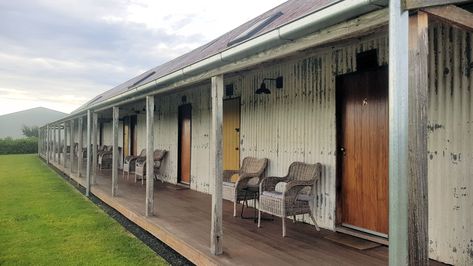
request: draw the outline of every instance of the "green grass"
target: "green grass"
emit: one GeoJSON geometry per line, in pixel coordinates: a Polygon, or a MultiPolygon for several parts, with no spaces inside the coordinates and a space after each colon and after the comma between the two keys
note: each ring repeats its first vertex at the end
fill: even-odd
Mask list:
{"type": "Polygon", "coordinates": [[[0,155],[0,265],[166,265],[166,261],[159,257],[154,252],[128,232],[115,221],[82,195],[42,162],[36,155],[0,155]]]}

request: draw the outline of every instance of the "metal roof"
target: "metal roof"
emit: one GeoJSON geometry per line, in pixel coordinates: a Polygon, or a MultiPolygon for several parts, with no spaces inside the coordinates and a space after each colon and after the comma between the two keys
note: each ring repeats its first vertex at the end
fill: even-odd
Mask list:
{"type": "Polygon", "coordinates": [[[97,96],[72,112],[75,113],[85,109],[91,105],[99,103],[125,92],[132,88],[152,81],[207,58],[227,49],[238,45],[250,39],[254,38],[307,15],[340,1],[341,0],[290,0],[266,12],[223,35],[210,42],[183,55],[165,63],[147,71],[97,96]],[[277,13],[282,13],[251,36],[241,42],[229,45],[235,39],[240,37],[245,31],[249,31],[255,24],[277,13]]]}

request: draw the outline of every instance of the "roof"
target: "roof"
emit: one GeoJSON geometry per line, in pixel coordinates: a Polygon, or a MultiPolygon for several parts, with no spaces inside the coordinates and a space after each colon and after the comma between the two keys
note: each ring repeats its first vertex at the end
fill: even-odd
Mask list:
{"type": "Polygon", "coordinates": [[[125,92],[134,87],[150,82],[219,53],[231,47],[237,46],[242,43],[248,40],[259,36],[307,15],[315,12],[339,1],[340,0],[290,0],[266,12],[202,46],[195,49],[190,52],[147,71],[105,92],[97,96],[73,112],[74,113],[87,108],[92,104],[96,104],[125,92]]]}

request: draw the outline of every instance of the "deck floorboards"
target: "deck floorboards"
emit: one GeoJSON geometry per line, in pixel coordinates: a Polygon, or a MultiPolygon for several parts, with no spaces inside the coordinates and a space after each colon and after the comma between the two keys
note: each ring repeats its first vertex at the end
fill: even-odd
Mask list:
{"type": "MultiPolygon", "coordinates": [[[[117,210],[193,262],[197,264],[244,265],[387,265],[388,259],[388,249],[385,245],[362,251],[332,242],[324,237],[335,232],[323,229],[318,233],[312,225],[301,223],[293,223],[289,218],[286,222],[287,226],[287,237],[283,238],[281,234],[281,219],[276,218],[272,221],[262,221],[262,228],[258,228],[252,219],[233,218],[233,203],[224,200],[223,207],[223,245],[224,254],[219,256],[211,256],[210,251],[210,242],[211,196],[209,195],[167,183],[155,182],[155,217],[145,217],[145,187],[141,182],[135,183],[131,175],[129,180],[124,179],[120,171],[117,197],[111,197],[111,170],[98,171],[97,184],[91,188],[91,192],[109,205],[117,210]]],[[[85,177],[78,178],[76,173],[70,174],[70,171],[54,163],[55,167],[64,172],[81,185],[85,185],[85,177]]],[[[248,215],[252,214],[253,210],[248,209],[248,215]]]]}

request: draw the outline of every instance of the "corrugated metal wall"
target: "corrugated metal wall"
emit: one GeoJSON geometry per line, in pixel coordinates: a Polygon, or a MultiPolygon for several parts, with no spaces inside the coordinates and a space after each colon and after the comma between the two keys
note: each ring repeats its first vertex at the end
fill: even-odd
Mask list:
{"type": "Polygon", "coordinates": [[[318,223],[325,228],[334,229],[336,174],[335,170],[336,156],[335,81],[336,75],[354,71],[356,67],[356,52],[372,49],[378,49],[379,55],[379,64],[387,64],[387,37],[383,35],[375,38],[367,39],[351,45],[326,49],[306,58],[272,66],[250,72],[242,78],[241,117],[241,158],[248,156],[264,157],[270,159],[267,175],[274,176],[281,176],[285,175],[290,164],[295,161],[301,161],[311,163],[319,162],[323,164],[323,173],[320,181],[315,188],[317,195],[315,205],[317,207],[315,215],[318,223]],[[274,88],[274,84],[268,84],[271,89],[271,95],[257,95],[253,92],[260,84],[263,78],[274,78],[278,76],[284,76],[284,88],[280,90],[274,88]]]}
{"type": "Polygon", "coordinates": [[[429,220],[430,254],[431,258],[456,265],[473,265],[473,195],[473,142],[472,138],[473,122],[472,94],[473,84],[473,34],[442,24],[434,24],[429,30],[430,58],[429,83],[429,137],[428,141],[429,157],[429,220]]]}
{"type": "MultiPolygon", "coordinates": [[[[156,97],[156,101],[157,111],[155,115],[155,144],[157,148],[165,149],[169,151],[160,173],[167,182],[177,183],[178,157],[178,107],[183,104],[182,97],[185,96],[186,102],[192,106],[192,117],[191,124],[192,130],[191,149],[191,182],[190,187],[195,190],[208,193],[210,184],[209,179],[209,141],[210,119],[210,85],[200,85],[188,89],[179,93],[156,97]]],[[[145,125],[145,120],[137,122],[145,125]]]]}

